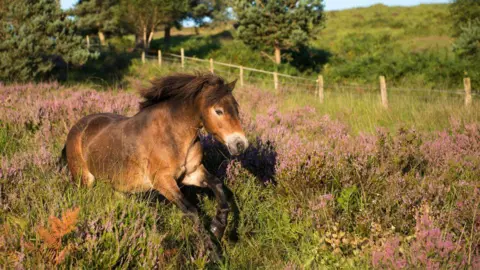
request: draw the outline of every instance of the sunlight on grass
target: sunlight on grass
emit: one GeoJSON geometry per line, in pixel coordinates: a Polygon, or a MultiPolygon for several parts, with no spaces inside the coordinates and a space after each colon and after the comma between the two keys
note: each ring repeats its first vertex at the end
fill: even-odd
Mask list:
{"type": "Polygon", "coordinates": [[[403,91],[389,92],[389,110],[382,107],[379,94],[370,92],[360,93],[344,90],[346,91],[326,91],[324,104],[320,103],[314,95],[300,92],[286,95],[282,102],[281,108],[285,111],[304,106],[314,107],[319,115],[328,115],[348,125],[354,133],[365,132],[373,133],[379,127],[384,127],[393,130],[403,127],[408,128],[413,128],[424,131],[444,130],[450,126],[451,118],[467,123],[480,121],[479,99],[475,99],[470,109],[465,107],[462,95],[437,93],[438,92],[409,92],[403,91]]]}

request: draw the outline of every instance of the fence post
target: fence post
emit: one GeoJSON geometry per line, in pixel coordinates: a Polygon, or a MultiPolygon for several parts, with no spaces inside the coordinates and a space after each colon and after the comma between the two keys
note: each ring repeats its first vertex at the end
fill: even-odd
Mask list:
{"type": "Polygon", "coordinates": [[[214,73],[214,67],[213,58],[210,58],[209,63],[210,61],[210,71],[213,75],[214,73]]]}
{"type": "Polygon", "coordinates": [[[472,102],[471,87],[471,82],[470,78],[464,78],[464,82],[465,96],[465,104],[466,106],[470,106],[472,102]]]}
{"type": "Polygon", "coordinates": [[[142,51],[141,60],[142,58],[142,63],[145,64],[145,51],[142,51]]]}
{"type": "Polygon", "coordinates": [[[278,73],[276,72],[273,73],[274,79],[274,86],[275,90],[278,90],[278,73]]]}
{"type": "Polygon", "coordinates": [[[324,102],[324,82],[323,77],[324,76],[320,75],[318,77],[318,96],[321,104],[322,103],[324,102]]]}
{"type": "Polygon", "coordinates": [[[184,50],[185,49],[181,48],[181,66],[183,69],[185,65],[184,50]]]}
{"type": "Polygon", "coordinates": [[[162,65],[162,54],[161,50],[158,50],[158,63],[161,68],[162,65]]]}
{"type": "Polygon", "coordinates": [[[383,107],[386,108],[388,108],[388,104],[387,91],[385,77],[383,76],[381,76],[379,77],[380,81],[381,99],[383,107]]]}
{"type": "Polygon", "coordinates": [[[240,66],[240,76],[239,74],[240,78],[240,86],[244,86],[244,76],[243,78],[244,74],[244,71],[243,66],[240,66]]]}
{"type": "Polygon", "coordinates": [[[89,35],[86,35],[86,37],[87,49],[90,49],[90,42],[89,35]]]}

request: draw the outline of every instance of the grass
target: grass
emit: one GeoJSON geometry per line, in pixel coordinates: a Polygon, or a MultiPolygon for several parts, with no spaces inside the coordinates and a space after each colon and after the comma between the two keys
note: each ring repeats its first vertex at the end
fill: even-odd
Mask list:
{"type": "MultiPolygon", "coordinates": [[[[318,249],[321,243],[320,236],[312,231],[308,222],[292,223],[284,211],[286,202],[276,200],[275,189],[262,187],[252,178],[245,178],[241,184],[230,186],[238,198],[241,219],[237,232],[240,242],[225,240],[223,244],[225,260],[216,266],[208,261],[206,254],[202,254],[200,239],[193,230],[193,224],[188,220],[183,219],[179,210],[172,205],[138,196],[118,197],[108,185],[98,182],[91,190],[71,184],[64,176],[33,171],[24,178],[36,177],[37,182],[23,181],[17,188],[16,203],[9,203],[10,209],[2,218],[4,238],[10,239],[20,232],[24,237],[24,242],[30,243],[35,247],[28,251],[24,251],[27,258],[22,264],[27,267],[49,264],[42,242],[36,231],[39,225],[43,225],[49,216],[60,216],[62,212],[75,206],[80,208],[80,215],[74,232],[62,238],[62,247],[69,245],[74,247],[60,266],[68,268],[81,266],[87,268],[138,268],[201,269],[206,267],[224,269],[250,269],[261,267],[272,269],[282,266],[281,261],[291,261],[311,269],[311,259],[318,257],[321,253],[318,249]]],[[[16,253],[2,253],[1,264],[5,266],[12,266],[21,262],[16,253]]],[[[211,199],[201,196],[205,202],[199,205],[212,216],[214,211],[211,199]]],[[[339,260],[331,257],[332,262],[339,260]]]]}
{"type": "Polygon", "coordinates": [[[451,119],[457,119],[465,123],[478,122],[480,118],[478,107],[479,100],[475,98],[475,103],[471,108],[464,107],[464,95],[446,94],[434,92],[394,91],[389,92],[389,109],[385,109],[381,104],[380,93],[365,92],[361,93],[348,90],[334,90],[325,92],[325,101],[322,105],[312,94],[296,93],[286,95],[280,107],[285,110],[291,110],[297,107],[310,106],[315,108],[319,115],[329,115],[350,127],[354,133],[365,132],[374,133],[377,128],[382,127],[392,130],[397,130],[402,127],[407,128],[413,128],[423,131],[435,131],[447,129],[451,123],[451,119]]]}
{"type": "MultiPolygon", "coordinates": [[[[350,269],[393,268],[395,264],[416,267],[434,264],[439,266],[477,267],[480,260],[479,232],[475,222],[480,199],[478,193],[480,138],[478,115],[462,109],[455,110],[455,99],[438,97],[428,102],[412,96],[391,97],[391,109],[386,111],[378,105],[378,96],[372,93],[336,93],[332,90],[327,91],[325,105],[319,105],[311,95],[286,92],[280,95],[270,90],[246,87],[235,90],[243,116],[243,124],[252,145],[246,155],[235,159],[224,155],[217,144],[205,139],[205,165],[225,181],[236,207],[229,219],[226,235],[221,241],[222,259],[217,263],[212,262],[200,237],[189,220],[182,218],[181,211],[154,193],[131,195],[118,193],[99,179],[91,190],[71,182],[67,173],[57,171],[55,164],[66,136],[67,128],[84,115],[107,110],[131,116],[137,109],[137,97],[128,92],[116,91],[97,91],[81,87],[67,88],[53,84],[7,86],[1,94],[1,99],[6,101],[0,111],[0,146],[2,157],[0,168],[0,265],[6,268],[22,267],[97,268],[225,269],[334,268],[350,269]],[[71,215],[80,209],[76,219],[64,221],[59,217],[71,215]],[[428,104],[425,110],[418,109],[417,104],[428,104]],[[446,130],[438,134],[429,130],[446,130]],[[29,93],[31,99],[25,99],[24,93],[29,93]],[[16,143],[10,143],[10,138],[16,138],[16,143]],[[407,128],[396,128],[403,123],[407,128]]],[[[216,206],[213,195],[205,190],[183,188],[189,199],[199,207],[204,223],[209,223],[216,206]]],[[[150,70],[142,66],[139,80],[171,69],[150,70]]]]}
{"type": "Polygon", "coordinates": [[[451,45],[444,41],[449,39],[451,32],[451,27],[449,24],[449,10],[447,4],[426,4],[410,7],[391,7],[380,4],[365,8],[359,8],[337,11],[327,12],[327,24],[322,34],[322,36],[315,44],[320,47],[326,47],[335,48],[333,52],[340,52],[341,48],[335,45],[340,45],[342,39],[352,34],[372,34],[379,35],[389,33],[397,43],[411,49],[412,51],[426,49],[447,48],[451,45]],[[423,42],[415,42],[411,39],[421,39],[423,42]]]}

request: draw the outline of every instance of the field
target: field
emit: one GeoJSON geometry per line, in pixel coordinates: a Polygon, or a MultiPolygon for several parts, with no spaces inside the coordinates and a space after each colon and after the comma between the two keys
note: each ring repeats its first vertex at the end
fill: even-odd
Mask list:
{"type": "MultiPolygon", "coordinates": [[[[171,52],[177,53],[183,47],[188,55],[314,78],[321,72],[326,80],[324,104],[319,102],[312,89],[300,86],[274,91],[270,78],[253,80],[233,91],[240,105],[243,126],[251,145],[244,155],[232,158],[221,145],[205,133],[200,137],[205,151],[205,167],[225,182],[233,209],[225,236],[218,244],[223,258],[215,264],[192,223],[176,207],[154,192],[134,195],[115,192],[108,184],[98,180],[91,190],[71,181],[68,172],[57,169],[57,162],[70,127],[83,116],[99,112],[133,115],[137,112],[140,99],[135,90],[155,77],[181,71],[206,71],[207,66],[189,65],[184,70],[166,59],[162,68],[153,60],[142,65],[138,53],[126,50],[132,45],[132,37],[109,39],[112,48],[102,50],[99,58],[82,67],[72,67],[65,82],[0,85],[0,269],[75,268],[98,269],[361,269],[480,269],[480,99],[475,90],[471,107],[464,106],[464,96],[455,91],[461,88],[464,75],[471,75],[474,88],[478,85],[478,69],[465,73],[464,64],[455,60],[451,51],[450,26],[445,23],[448,13],[447,5],[425,5],[409,8],[377,6],[329,13],[322,37],[312,43],[310,50],[317,58],[302,67],[295,61],[277,67],[258,52],[254,52],[235,39],[232,25],[201,29],[197,36],[191,28],[172,32],[171,52]],[[387,75],[389,108],[382,108],[377,84],[378,75],[387,75]]],[[[204,223],[208,226],[215,211],[215,199],[211,191],[183,186],[182,191],[199,207],[204,223]]],[[[157,32],[152,45],[152,55],[163,46],[163,35],[157,32]]],[[[234,71],[220,68],[216,72],[230,81],[238,77],[234,71]]]]}
{"type": "MultiPolygon", "coordinates": [[[[409,111],[409,99],[397,101],[391,111],[385,112],[379,107],[368,109],[376,103],[366,94],[359,99],[352,94],[323,108],[311,101],[305,106],[308,96],[284,96],[250,86],[234,91],[241,105],[243,123],[252,145],[246,153],[238,158],[228,157],[223,149],[208,136],[202,138],[206,153],[205,165],[225,181],[237,206],[222,243],[223,259],[217,264],[212,263],[199,237],[178,209],[155,194],[123,195],[116,193],[106,184],[99,182],[90,190],[70,181],[67,172],[57,172],[55,164],[70,126],[83,115],[103,111],[132,115],[137,109],[138,98],[134,93],[122,91],[98,91],[82,87],[67,87],[52,83],[2,86],[0,118],[1,184],[1,231],[0,238],[1,264],[10,267],[31,267],[134,268],[218,268],[223,269],[372,268],[399,268],[403,267],[456,268],[480,267],[479,195],[480,161],[480,130],[477,107],[455,111],[462,104],[432,103],[424,110],[417,109],[402,113],[413,127],[399,128],[387,121],[381,128],[382,119],[403,118],[396,111],[409,111]],[[432,118],[435,113],[443,113],[447,119],[432,118]],[[355,104],[367,111],[364,115],[355,110],[355,104]],[[345,118],[325,114],[336,112],[345,118]]],[[[211,193],[200,190],[183,188],[192,200],[197,201],[207,224],[214,212],[215,203],[211,193]]]]}
{"type": "MultiPolygon", "coordinates": [[[[197,35],[192,27],[173,32],[170,47],[165,46],[162,32],[156,33],[151,48],[152,55],[156,55],[156,50],[160,49],[178,54],[183,47],[187,56],[194,56],[205,59],[212,58],[218,61],[295,75],[315,77],[322,72],[326,83],[344,83],[377,84],[379,74],[386,76],[389,85],[414,88],[443,89],[463,89],[462,79],[467,75],[472,78],[474,88],[479,82],[478,65],[466,62],[456,57],[452,49],[452,27],[449,20],[449,10],[447,4],[423,5],[411,7],[388,7],[381,4],[365,8],[326,12],[326,26],[307,48],[283,51],[284,63],[277,67],[266,55],[273,55],[273,51],[259,52],[251,49],[235,38],[233,22],[200,29],[197,35]]],[[[109,42],[118,47],[131,47],[133,43],[133,36],[113,39],[109,42]]]]}
{"type": "MultiPolygon", "coordinates": [[[[378,85],[378,75],[386,76],[388,86],[412,89],[445,89],[456,90],[463,89],[463,78],[468,76],[472,79],[473,91],[478,92],[480,69],[477,62],[469,62],[456,56],[452,49],[452,27],[449,21],[449,10],[447,4],[431,4],[411,7],[388,7],[383,5],[347,10],[326,12],[326,20],[325,27],[306,48],[283,51],[283,64],[276,66],[267,55],[272,55],[273,51],[255,51],[245,45],[235,37],[236,33],[232,22],[199,29],[198,35],[192,27],[173,31],[169,47],[164,44],[163,32],[156,32],[149,51],[152,57],[157,56],[157,50],[161,49],[165,55],[170,52],[178,55],[183,47],[186,55],[206,59],[212,58],[217,61],[316,79],[319,73],[323,75],[326,85],[343,84],[378,85]]],[[[67,76],[67,80],[73,84],[89,82],[109,88],[124,84],[132,64],[131,54],[124,53],[134,45],[134,36],[124,36],[109,39],[108,43],[116,50],[103,53],[97,61],[92,61],[82,68],[72,67],[67,76]]],[[[95,44],[95,37],[91,36],[92,44],[95,44]]]]}

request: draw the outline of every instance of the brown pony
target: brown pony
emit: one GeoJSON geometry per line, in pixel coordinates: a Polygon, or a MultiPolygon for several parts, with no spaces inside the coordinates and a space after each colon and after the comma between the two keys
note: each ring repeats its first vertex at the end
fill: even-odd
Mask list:
{"type": "Polygon", "coordinates": [[[117,190],[124,192],[144,192],[154,189],[174,203],[187,215],[199,222],[197,211],[180,191],[179,184],[207,187],[213,190],[218,204],[216,216],[212,221],[210,230],[217,238],[221,239],[226,226],[229,208],[222,182],[207,171],[202,164],[202,147],[199,141],[199,131],[203,128],[226,146],[232,155],[239,155],[249,146],[239,120],[238,104],[232,94],[236,81],[226,84],[222,78],[209,74],[198,75],[178,74],[154,80],[151,88],[140,91],[144,101],[140,103],[140,110],[136,115],[129,117],[108,113],[93,114],[82,118],[69,132],[63,154],[66,158],[73,181],[79,181],[86,186],[92,186],[95,180],[107,180],[117,190]]]}

